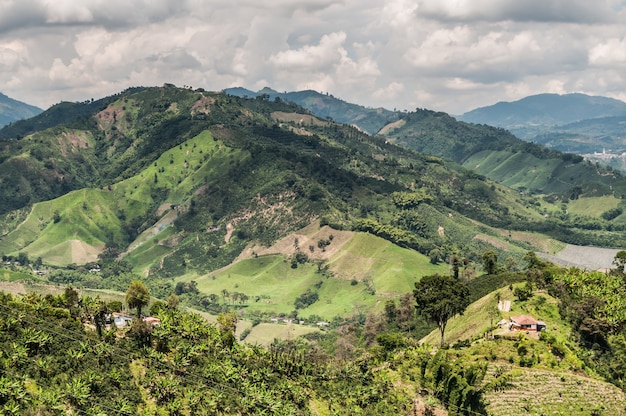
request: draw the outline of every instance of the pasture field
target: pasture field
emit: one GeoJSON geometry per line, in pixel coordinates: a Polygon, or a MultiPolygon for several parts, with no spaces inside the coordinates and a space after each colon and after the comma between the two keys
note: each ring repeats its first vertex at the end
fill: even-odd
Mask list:
{"type": "MultiPolygon", "coordinates": [[[[415,283],[422,276],[437,273],[444,274],[450,272],[447,264],[432,265],[427,257],[415,251],[398,247],[383,239],[364,233],[355,233],[342,243],[331,243],[332,253],[325,263],[308,262],[293,268],[288,256],[277,252],[243,259],[224,269],[196,279],[200,292],[207,294],[212,293],[222,297],[223,291],[244,293],[248,296],[247,309],[275,314],[289,314],[295,309],[294,300],[307,291],[318,293],[319,299],[311,305],[298,311],[301,317],[317,315],[329,320],[336,316],[351,315],[362,309],[381,311],[386,298],[401,295],[412,291],[415,283]]],[[[293,252],[293,247],[280,241],[277,246],[284,247],[286,253],[293,252]]],[[[292,237],[284,240],[294,241],[292,237]]]]}
{"type": "Polygon", "coordinates": [[[574,214],[598,217],[603,213],[611,209],[614,209],[621,205],[622,200],[612,195],[607,195],[605,196],[581,198],[568,202],[567,206],[568,212],[574,213],[574,214]]]}

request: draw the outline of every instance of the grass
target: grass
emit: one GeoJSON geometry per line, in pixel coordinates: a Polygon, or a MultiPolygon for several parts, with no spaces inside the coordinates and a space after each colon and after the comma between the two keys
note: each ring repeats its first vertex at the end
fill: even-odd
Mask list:
{"type": "Polygon", "coordinates": [[[439,273],[448,273],[448,265],[432,265],[427,257],[415,251],[399,247],[381,238],[364,233],[356,233],[329,261],[331,271],[345,279],[354,279],[361,282],[367,278],[372,279],[377,292],[382,293],[406,293],[413,290],[414,284],[421,276],[439,273]]]}
{"type": "MultiPolygon", "coordinates": [[[[561,320],[558,311],[558,301],[544,292],[535,292],[534,296],[527,301],[519,302],[513,295],[513,291],[508,286],[496,290],[473,303],[467,308],[463,315],[458,315],[449,320],[446,328],[445,337],[446,343],[451,344],[461,340],[470,340],[482,338],[485,333],[490,330],[491,323],[495,324],[503,318],[508,320],[511,316],[522,315],[531,315],[547,324],[549,332],[564,342],[568,337],[570,330],[569,326],[561,320]],[[502,301],[507,300],[511,301],[511,312],[504,312],[498,311],[497,315],[491,316],[490,314],[496,306],[496,292],[502,301]]],[[[438,345],[440,341],[440,335],[439,330],[435,330],[420,341],[433,345],[438,345]]],[[[513,289],[523,286],[523,282],[513,285],[513,289]]]]}
{"type": "Polygon", "coordinates": [[[611,209],[617,208],[620,204],[622,200],[611,195],[607,196],[581,198],[568,202],[568,212],[574,213],[574,214],[598,217],[603,213],[611,209]]]}
{"type": "MultiPolygon", "coordinates": [[[[339,235],[330,246],[334,252],[327,260],[329,273],[320,273],[317,265],[309,262],[293,269],[287,256],[294,246],[285,242],[293,241],[295,237],[288,237],[277,243],[276,248],[280,247],[285,253],[266,254],[242,260],[218,272],[197,278],[198,288],[204,294],[213,293],[221,297],[222,291],[246,293],[250,298],[245,309],[274,314],[293,312],[295,299],[308,290],[319,293],[319,300],[298,313],[302,317],[318,315],[329,321],[336,316],[350,315],[361,310],[381,311],[387,298],[410,292],[421,276],[437,273],[448,273],[448,265],[432,265],[427,257],[415,251],[398,247],[383,239],[364,233],[353,233],[349,236],[339,235]],[[343,242],[336,241],[345,238],[343,242]]],[[[301,236],[312,231],[305,229],[301,236]]]]}
{"type": "Polygon", "coordinates": [[[0,281],[10,282],[19,281],[25,281],[40,280],[38,277],[31,274],[12,270],[4,268],[0,268],[0,281]]]}
{"type": "MultiPolygon", "coordinates": [[[[183,204],[195,188],[201,186],[205,177],[228,168],[228,164],[244,155],[225,147],[219,142],[214,140],[209,132],[205,131],[190,140],[163,153],[157,161],[135,176],[118,183],[109,189],[85,189],[69,193],[56,199],[35,204],[25,220],[10,233],[0,240],[0,252],[15,255],[19,252],[26,252],[31,258],[42,257],[48,263],[55,265],[79,264],[96,260],[98,254],[108,240],[122,241],[124,237],[121,233],[123,218],[145,217],[150,214],[149,209],[155,209],[152,197],[153,192],[167,192],[170,204],[183,204]],[[57,212],[61,220],[53,221],[57,212]],[[80,241],[78,245],[71,241],[80,241]]],[[[138,267],[147,266],[145,248],[140,255],[135,256],[138,267]]],[[[135,245],[142,243],[149,238],[144,235],[135,245]]],[[[156,250],[162,255],[164,250],[156,250]]]]}
{"type": "Polygon", "coordinates": [[[513,188],[540,189],[544,189],[548,183],[552,173],[560,162],[558,159],[551,159],[541,160],[530,154],[524,153],[514,153],[506,151],[482,151],[474,154],[463,163],[464,167],[474,170],[478,173],[486,175],[502,184],[513,188]]]}
{"type": "MultiPolygon", "coordinates": [[[[495,416],[516,414],[545,415],[581,415],[598,414],[625,415],[626,394],[618,388],[598,378],[593,368],[587,368],[575,354],[569,340],[571,329],[568,324],[560,319],[557,300],[542,292],[537,292],[527,301],[519,302],[514,298],[510,289],[506,287],[498,290],[502,300],[512,300],[511,312],[500,312],[498,317],[493,317],[494,322],[500,319],[522,314],[530,315],[545,322],[548,328],[545,339],[532,333],[514,332],[497,340],[486,340],[483,335],[489,330],[491,317],[488,312],[496,303],[495,291],[471,304],[464,314],[451,319],[446,330],[446,340],[450,345],[460,340],[473,340],[471,347],[455,350],[458,359],[474,362],[488,362],[488,368],[485,382],[489,382],[498,374],[508,374],[510,378],[509,385],[502,391],[486,393],[487,413],[495,416]],[[557,355],[556,350],[564,353],[557,355]]],[[[421,341],[437,345],[440,339],[437,329],[421,341]]],[[[502,333],[509,332],[507,327],[502,333]]]]}

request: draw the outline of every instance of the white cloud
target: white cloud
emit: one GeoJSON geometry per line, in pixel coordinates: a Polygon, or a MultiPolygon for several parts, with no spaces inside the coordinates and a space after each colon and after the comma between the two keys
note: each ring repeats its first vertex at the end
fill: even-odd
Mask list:
{"type": "Polygon", "coordinates": [[[281,51],[269,57],[269,61],[277,68],[281,70],[309,71],[316,71],[328,69],[340,61],[345,50],[342,46],[346,39],[346,34],[342,31],[323,36],[317,45],[306,45],[298,49],[281,51]]]}
{"type": "Polygon", "coordinates": [[[270,2],[247,0],[187,0],[0,0],[0,77],[4,94],[44,107],[62,100],[80,100],[107,95],[134,85],[160,85],[166,82],[215,89],[238,85],[250,88],[269,86],[282,91],[312,88],[367,106],[409,109],[425,107],[457,114],[478,106],[547,91],[584,92],[598,95],[625,96],[626,41],[623,32],[626,22],[623,0],[550,0],[384,0],[278,0],[270,2]]]}
{"type": "Polygon", "coordinates": [[[591,49],[589,53],[589,60],[592,65],[597,66],[621,66],[626,65],[626,39],[622,37],[621,39],[615,38],[609,39],[591,49]]]}
{"type": "Polygon", "coordinates": [[[394,99],[398,97],[405,89],[404,84],[394,81],[382,88],[377,89],[373,94],[373,97],[377,99],[394,99]]]}

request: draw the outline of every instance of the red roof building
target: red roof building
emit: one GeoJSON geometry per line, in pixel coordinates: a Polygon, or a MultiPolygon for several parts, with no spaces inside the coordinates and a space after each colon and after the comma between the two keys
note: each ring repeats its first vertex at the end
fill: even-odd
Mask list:
{"type": "Polygon", "coordinates": [[[513,330],[532,331],[540,331],[546,329],[546,323],[537,320],[531,316],[525,315],[520,315],[518,316],[514,316],[510,318],[509,329],[513,330]]]}

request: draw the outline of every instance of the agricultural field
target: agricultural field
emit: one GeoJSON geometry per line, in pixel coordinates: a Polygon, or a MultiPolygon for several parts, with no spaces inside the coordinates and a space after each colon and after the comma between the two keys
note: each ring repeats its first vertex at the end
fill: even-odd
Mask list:
{"type": "Polygon", "coordinates": [[[608,383],[571,373],[536,369],[516,369],[511,371],[512,377],[510,382],[511,386],[504,391],[488,393],[485,398],[489,404],[487,408],[490,415],[499,416],[507,416],[515,414],[542,415],[610,415],[615,416],[626,415],[624,404],[626,400],[626,395],[618,388],[608,383]]]}
{"type": "Polygon", "coordinates": [[[604,195],[606,196],[594,197],[588,197],[576,199],[568,202],[567,207],[568,212],[580,215],[584,215],[596,217],[600,217],[601,214],[611,209],[615,209],[621,204],[622,200],[612,195],[604,195]]]}
{"type": "Polygon", "coordinates": [[[561,250],[552,254],[539,253],[540,256],[554,263],[564,266],[568,266],[578,267],[587,270],[605,270],[613,267],[613,261],[616,254],[621,249],[598,248],[600,247],[579,246],[568,244],[561,250]]]}

